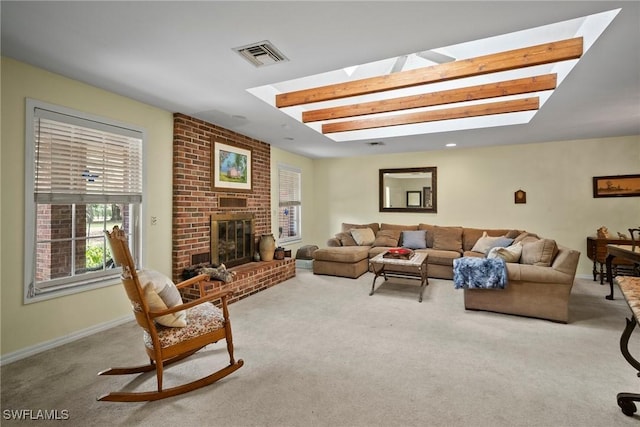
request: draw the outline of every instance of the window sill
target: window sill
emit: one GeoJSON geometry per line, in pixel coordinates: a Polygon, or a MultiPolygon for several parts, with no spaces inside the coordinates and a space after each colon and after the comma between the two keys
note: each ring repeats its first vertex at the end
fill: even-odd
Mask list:
{"type": "Polygon", "coordinates": [[[29,297],[25,293],[24,300],[24,305],[48,300],[60,297],[67,296],[110,286],[122,284],[119,277],[110,277],[99,281],[82,285],[74,286],[62,289],[42,291],[34,296],[29,297]]]}

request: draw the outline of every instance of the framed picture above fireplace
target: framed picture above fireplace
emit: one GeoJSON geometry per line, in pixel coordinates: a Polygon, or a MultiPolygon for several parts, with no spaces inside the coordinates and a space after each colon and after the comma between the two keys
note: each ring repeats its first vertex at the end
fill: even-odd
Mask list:
{"type": "Polygon", "coordinates": [[[252,191],[252,150],[247,148],[220,142],[212,138],[212,189],[215,191],[252,191]]]}

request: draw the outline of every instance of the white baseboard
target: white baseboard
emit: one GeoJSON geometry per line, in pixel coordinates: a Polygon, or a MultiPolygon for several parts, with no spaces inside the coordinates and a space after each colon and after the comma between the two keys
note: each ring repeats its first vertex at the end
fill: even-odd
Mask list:
{"type": "Polygon", "coordinates": [[[0,366],[8,364],[45,351],[80,339],[89,336],[98,332],[104,331],[125,323],[134,320],[133,315],[127,315],[127,316],[103,323],[72,333],[68,335],[21,349],[17,351],[0,356],[0,366]]]}

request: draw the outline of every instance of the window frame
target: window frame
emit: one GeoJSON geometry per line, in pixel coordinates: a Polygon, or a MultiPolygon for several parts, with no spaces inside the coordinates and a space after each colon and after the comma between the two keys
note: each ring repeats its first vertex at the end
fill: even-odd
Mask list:
{"type": "Polygon", "coordinates": [[[294,206],[298,209],[299,213],[297,221],[297,236],[284,238],[278,238],[278,244],[288,244],[297,243],[302,241],[302,220],[303,216],[302,189],[302,170],[298,167],[293,166],[282,163],[277,163],[278,189],[278,228],[280,228],[280,209],[282,206],[282,202],[280,199],[280,191],[281,187],[280,172],[283,170],[297,174],[298,178],[298,192],[299,204],[294,206]]]}
{"type": "MultiPolygon", "coordinates": [[[[95,125],[85,126],[100,130],[119,128],[124,132],[139,134],[141,140],[142,172],[142,196],[146,187],[145,159],[146,131],[140,127],[108,118],[29,98],[26,98],[25,129],[25,189],[24,216],[25,220],[24,233],[24,284],[23,303],[28,304],[115,285],[120,283],[120,268],[113,269],[113,274],[109,274],[99,277],[84,277],[77,275],[83,279],[73,280],[38,293],[33,293],[35,279],[37,240],[36,211],[38,204],[35,199],[35,136],[34,121],[37,116],[35,110],[40,109],[71,117],[71,121],[90,122],[95,125]]],[[[139,265],[142,261],[142,215],[144,211],[145,197],[138,203],[130,203],[131,211],[129,224],[130,244],[132,255],[139,265]]],[[[111,203],[105,199],[100,203],[106,204],[111,203]]],[[[85,205],[96,204],[87,201],[85,205]]],[[[60,204],[51,201],[50,205],[60,204]]],[[[81,203],[71,203],[77,206],[81,203]]]]}

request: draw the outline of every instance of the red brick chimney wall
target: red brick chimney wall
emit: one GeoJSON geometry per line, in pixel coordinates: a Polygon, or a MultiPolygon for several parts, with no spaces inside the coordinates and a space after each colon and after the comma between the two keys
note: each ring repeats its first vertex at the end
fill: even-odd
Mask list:
{"type": "Polygon", "coordinates": [[[210,253],[210,215],[215,212],[251,212],[255,214],[255,236],[271,233],[270,199],[270,146],[265,143],[180,113],[174,113],[173,166],[173,230],[172,269],[174,281],[180,281],[180,276],[185,267],[192,265],[192,256],[210,253]],[[214,139],[222,143],[252,150],[252,192],[221,192],[212,190],[212,141],[214,139]],[[221,208],[219,202],[221,197],[246,199],[246,208],[221,208]]]}

